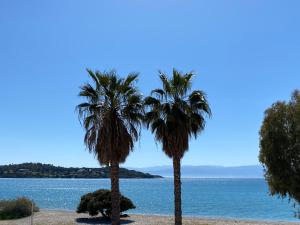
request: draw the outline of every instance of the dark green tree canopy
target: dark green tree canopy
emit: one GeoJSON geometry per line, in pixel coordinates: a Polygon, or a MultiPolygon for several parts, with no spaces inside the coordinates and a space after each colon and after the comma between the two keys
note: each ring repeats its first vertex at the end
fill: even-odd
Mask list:
{"type": "Polygon", "coordinates": [[[300,92],[295,90],[289,102],[275,102],[270,108],[265,111],[265,117],[260,132],[260,152],[259,159],[265,169],[265,177],[269,185],[270,191],[272,195],[277,194],[282,197],[288,197],[289,199],[293,199],[300,204],[300,92]]]}
{"type": "Polygon", "coordinates": [[[138,74],[134,73],[129,74],[125,79],[119,78],[115,71],[103,72],[87,70],[93,82],[91,84],[87,83],[81,87],[80,96],[85,98],[86,102],[78,105],[77,108],[80,118],[86,131],[84,141],[89,151],[94,153],[101,164],[109,165],[113,162],[118,163],[124,162],[129,153],[133,148],[134,142],[138,140],[140,132],[141,122],[143,118],[143,113],[142,96],[134,84],[138,77],[138,74]]]}
{"type": "Polygon", "coordinates": [[[163,150],[170,158],[175,157],[182,158],[184,154],[188,149],[189,145],[189,139],[191,136],[195,136],[204,129],[205,123],[204,115],[206,114],[210,115],[211,111],[207,102],[205,93],[200,90],[189,92],[191,88],[191,79],[195,75],[191,72],[183,74],[173,68],[173,73],[171,78],[168,78],[164,73],[160,72],[159,76],[162,82],[162,89],[156,89],[151,92],[151,96],[145,98],[144,103],[146,107],[145,121],[147,128],[151,128],[152,133],[154,133],[156,140],[162,143],[163,150]]]}
{"type": "MultiPolygon", "coordinates": [[[[94,192],[86,194],[81,197],[81,200],[77,208],[77,213],[89,213],[89,215],[94,216],[95,216],[100,213],[105,218],[110,218],[111,216],[112,209],[111,198],[111,193],[109,190],[101,189],[94,192]]],[[[121,195],[120,202],[120,212],[122,212],[126,211],[130,209],[134,209],[135,207],[131,200],[121,195]]]]}

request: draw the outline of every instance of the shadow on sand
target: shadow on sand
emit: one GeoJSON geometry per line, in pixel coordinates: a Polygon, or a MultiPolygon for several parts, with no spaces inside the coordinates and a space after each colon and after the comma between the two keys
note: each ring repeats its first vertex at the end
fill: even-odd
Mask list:
{"type": "MultiPolygon", "coordinates": [[[[93,224],[97,225],[102,224],[111,224],[111,221],[102,217],[93,217],[89,218],[77,218],[76,221],[78,223],[89,224],[93,225],[93,224]]],[[[133,220],[127,219],[121,219],[121,224],[129,224],[134,222],[133,220]]]]}

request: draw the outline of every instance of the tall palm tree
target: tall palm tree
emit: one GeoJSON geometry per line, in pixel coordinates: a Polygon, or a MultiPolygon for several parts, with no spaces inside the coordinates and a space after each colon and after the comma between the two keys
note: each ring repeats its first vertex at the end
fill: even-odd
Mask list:
{"type": "Polygon", "coordinates": [[[94,153],[100,164],[110,166],[112,209],[112,225],[120,225],[120,203],[119,180],[119,164],[124,162],[134,146],[134,142],[138,140],[140,133],[141,122],[143,117],[143,111],[142,96],[134,84],[138,77],[137,73],[131,73],[124,79],[119,78],[115,71],[103,72],[87,70],[89,75],[93,82],[92,84],[87,83],[82,86],[79,96],[86,98],[86,102],[78,105],[77,108],[79,116],[86,131],[84,139],[85,144],[90,153],[94,153]]]}
{"type": "Polygon", "coordinates": [[[159,71],[159,76],[162,83],[162,89],[156,89],[151,92],[151,96],[145,98],[144,103],[146,108],[145,121],[147,128],[151,128],[152,133],[154,133],[157,141],[161,142],[163,150],[168,157],[172,158],[173,162],[174,178],[175,213],[175,225],[182,225],[181,194],[181,160],[189,147],[189,139],[193,136],[196,138],[199,133],[204,129],[205,123],[205,114],[211,116],[211,111],[203,91],[197,90],[188,93],[191,88],[191,80],[193,76],[193,72],[182,74],[173,68],[173,75],[170,79],[163,73],[159,71]]]}

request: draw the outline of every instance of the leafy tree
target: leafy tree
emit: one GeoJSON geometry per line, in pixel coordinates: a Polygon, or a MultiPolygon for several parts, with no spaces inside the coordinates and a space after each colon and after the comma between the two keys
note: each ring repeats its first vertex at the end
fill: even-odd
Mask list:
{"type": "Polygon", "coordinates": [[[293,199],[300,204],[300,92],[295,90],[289,102],[275,102],[270,108],[265,111],[265,116],[260,131],[260,148],[259,161],[263,164],[265,171],[265,177],[268,183],[270,191],[272,195],[278,195],[283,198],[293,199]]]}
{"type": "Polygon", "coordinates": [[[144,101],[146,107],[145,122],[147,126],[155,135],[156,140],[162,143],[162,147],[167,156],[173,159],[174,179],[175,211],[175,225],[182,225],[181,194],[181,160],[189,147],[189,139],[193,136],[196,138],[199,133],[204,129],[205,123],[204,114],[211,115],[211,111],[203,91],[197,90],[190,92],[191,86],[191,80],[193,76],[193,73],[182,74],[173,68],[173,74],[172,78],[168,78],[164,73],[160,72],[159,76],[162,83],[162,89],[156,89],[151,92],[151,96],[147,97],[144,101]]]}
{"type": "MultiPolygon", "coordinates": [[[[111,200],[111,191],[102,189],[99,190],[95,191],[96,192],[89,193],[81,197],[81,200],[77,208],[77,213],[89,213],[89,215],[94,216],[98,215],[99,212],[102,216],[107,219],[111,218],[112,207],[111,200]]],[[[130,209],[134,209],[135,207],[131,200],[121,195],[120,200],[120,212],[122,212],[126,211],[130,209]]]]}
{"type": "Polygon", "coordinates": [[[88,70],[88,73],[94,84],[87,83],[81,87],[80,96],[85,98],[87,101],[77,106],[79,114],[86,132],[84,140],[88,150],[96,156],[100,164],[110,166],[111,173],[112,209],[112,224],[116,225],[120,224],[120,204],[119,181],[119,164],[124,162],[132,149],[133,151],[134,143],[139,138],[141,121],[143,117],[143,113],[142,96],[134,84],[138,77],[137,73],[131,73],[124,79],[118,77],[115,71],[103,72],[88,70]]]}

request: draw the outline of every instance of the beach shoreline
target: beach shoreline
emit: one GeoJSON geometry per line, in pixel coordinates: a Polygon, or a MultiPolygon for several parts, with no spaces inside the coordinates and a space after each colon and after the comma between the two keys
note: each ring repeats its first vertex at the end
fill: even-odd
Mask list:
{"type": "MultiPolygon", "coordinates": [[[[87,214],[78,214],[74,211],[62,210],[42,210],[33,216],[34,225],[85,225],[96,224],[101,225],[108,224],[107,221],[102,221],[97,217],[91,217],[87,214]]],[[[300,225],[300,220],[299,222],[277,221],[269,221],[261,220],[263,221],[253,220],[235,219],[195,217],[183,217],[183,224],[186,225],[300,225]]],[[[122,224],[143,225],[170,225],[174,224],[172,216],[164,215],[154,215],[134,214],[130,214],[129,217],[121,218],[122,224]]],[[[22,219],[6,221],[0,221],[0,225],[30,225],[30,217],[22,218],[22,219]]]]}

